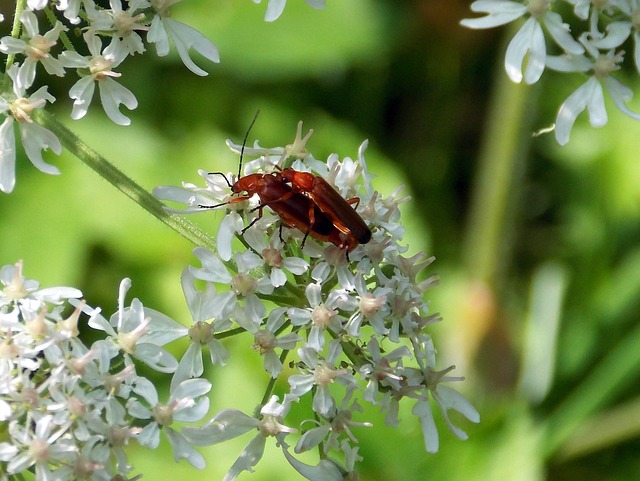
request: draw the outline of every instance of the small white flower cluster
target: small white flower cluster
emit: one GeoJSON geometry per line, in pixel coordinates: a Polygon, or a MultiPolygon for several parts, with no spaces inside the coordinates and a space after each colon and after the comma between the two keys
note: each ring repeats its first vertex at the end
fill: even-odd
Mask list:
{"type": "MultiPolygon", "coordinates": [[[[182,0],[129,0],[124,7],[122,0],[109,0],[109,9],[92,0],[61,0],[57,2],[42,0],[27,0],[27,9],[18,14],[19,37],[7,36],[0,39],[0,58],[5,67],[4,75],[0,75],[0,112],[5,118],[0,127],[0,191],[11,193],[15,185],[16,148],[14,130],[17,126],[27,156],[34,166],[44,173],[59,174],[59,170],[43,161],[41,151],[49,149],[59,155],[62,148],[59,140],[52,132],[36,124],[31,117],[32,110],[44,108],[47,102],[54,102],[55,98],[48,92],[47,81],[39,78],[38,83],[43,86],[33,93],[28,93],[35,81],[39,63],[48,75],[63,77],[71,71],[78,79],[68,92],[73,102],[71,116],[75,121],[87,115],[97,85],[101,104],[108,117],[118,125],[130,125],[130,119],[120,111],[121,105],[132,111],[138,106],[137,99],[131,91],[116,81],[121,75],[116,69],[126,59],[146,51],[145,43],[154,44],[158,56],[167,56],[172,43],[185,66],[196,75],[206,76],[207,72],[195,64],[189,54],[193,50],[212,62],[220,62],[217,47],[199,31],[171,17],[170,8],[182,0]],[[37,13],[44,10],[51,19],[57,14],[63,16],[47,31],[42,33],[37,13]],[[68,24],[75,31],[83,32],[81,36],[67,35],[69,28],[63,24],[68,24]],[[88,51],[88,55],[82,55],[75,50],[88,51]]],[[[281,14],[286,2],[270,0],[265,20],[273,21],[281,14]]],[[[322,8],[325,0],[306,0],[314,8],[322,8]]]]}
{"type": "Polygon", "coordinates": [[[562,145],[567,143],[576,118],[586,109],[593,127],[603,127],[608,121],[604,100],[605,89],[617,107],[625,114],[635,119],[640,119],[640,114],[630,110],[626,105],[633,95],[632,90],[613,77],[612,73],[620,69],[624,54],[623,45],[628,41],[633,43],[635,69],[640,73],[640,36],[639,31],[640,5],[638,0],[564,0],[572,5],[575,16],[583,22],[584,29],[574,38],[560,14],[552,9],[555,2],[551,0],[476,0],[471,5],[471,11],[487,14],[483,17],[461,20],[463,26],[479,29],[497,27],[523,18],[527,19],[508,45],[505,60],[505,66],[508,76],[515,82],[535,83],[540,79],[546,67],[560,72],[577,72],[587,74],[589,79],[567,98],[559,110],[554,127],[556,140],[562,145]],[[548,55],[547,50],[545,32],[559,49],[561,55],[548,55]]]}
{"type": "Polygon", "coordinates": [[[158,446],[161,428],[165,432],[173,448],[175,460],[186,459],[198,469],[206,465],[201,454],[192,447],[195,443],[182,433],[181,429],[202,419],[208,411],[210,383],[203,379],[191,379],[172,384],[168,401],[160,402],[153,382],[137,373],[134,359],[161,373],[174,373],[178,363],[162,346],[187,334],[186,328],[156,311],[146,308],[135,298],[128,307],[123,301],[131,283],[127,278],[121,284],[118,310],[108,321],[98,309],[92,309],[79,299],[82,293],[75,288],[61,287],[40,289],[38,283],[23,277],[22,262],[0,268],[0,329],[2,340],[0,347],[0,417],[4,434],[0,443],[0,472],[7,475],[24,475],[28,471],[35,471],[35,480],[65,480],[90,479],[97,481],[108,481],[118,476],[125,480],[132,469],[128,462],[125,449],[130,439],[136,439],[141,445],[154,449],[158,446]],[[79,337],[79,319],[88,314],[88,326],[104,333],[106,337],[87,347],[79,337]],[[65,317],[70,304],[76,309],[65,317]],[[181,428],[174,426],[174,421],[179,421],[181,428]]]}
{"type": "Polygon", "coordinates": [[[318,241],[291,227],[257,197],[232,195],[228,182],[232,174],[200,172],[206,187],[185,183],[182,187],[158,186],[153,193],[162,200],[187,204],[187,209],[173,212],[194,213],[217,207],[229,208],[219,228],[216,253],[200,247],[194,250],[201,267],[188,267],[183,274],[183,287],[195,322],[189,333],[192,341],[173,378],[176,383],[203,374],[202,347],[209,345],[212,363],[222,365],[230,358],[218,340],[232,333],[245,332],[252,335],[252,348],[263,357],[264,368],[271,378],[270,389],[277,380],[289,386],[281,404],[273,397],[256,418],[235,410],[224,410],[199,432],[204,443],[218,443],[258,428],[257,434],[239,457],[225,479],[231,481],[243,470],[251,471],[263,454],[266,437],[273,436],[289,462],[308,479],[345,480],[359,458],[357,441],[352,428],[372,425],[361,419],[362,401],[380,407],[386,414],[386,424],[397,425],[400,401],[413,401],[413,413],[420,420],[427,452],[437,452],[439,443],[430,401],[435,400],[454,435],[466,440],[466,434],[449,421],[448,410],[456,410],[472,422],[479,422],[479,414],[463,396],[443,384],[463,379],[446,375],[455,367],[436,369],[436,350],[424,327],[440,319],[437,314],[430,314],[423,293],[437,281],[434,276],[419,281],[420,274],[434,260],[420,253],[409,257],[400,242],[404,233],[398,206],[408,199],[397,192],[385,199],[373,187],[364,158],[367,141],[362,144],[356,160],[331,155],[326,163],[315,159],[304,146],[311,132],[303,138],[300,123],[294,143],[284,148],[245,147],[228,142],[232,151],[258,157],[245,164],[244,175],[277,175],[283,161],[298,171],[312,172],[328,180],[344,198],[360,197],[358,211],[373,233],[370,241],[347,252],[337,245],[318,241]],[[294,428],[285,426],[284,418],[294,406],[309,406],[312,411],[296,417],[307,419],[294,428]],[[320,447],[322,461],[314,467],[300,462],[294,455],[320,447]],[[285,438],[295,432],[302,433],[291,453],[285,438]],[[307,396],[310,402],[297,403],[307,396]]]}

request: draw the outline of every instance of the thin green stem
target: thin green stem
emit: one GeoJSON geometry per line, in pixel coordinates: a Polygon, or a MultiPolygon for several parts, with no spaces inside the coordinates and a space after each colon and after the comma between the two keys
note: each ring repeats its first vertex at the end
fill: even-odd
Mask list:
{"type": "MultiPolygon", "coordinates": [[[[268,384],[266,390],[265,388],[265,393],[261,401],[260,406],[264,406],[268,402],[272,395],[274,388],[275,388],[276,378],[271,377],[268,384]]],[[[280,356],[280,360],[283,365],[290,351],[286,350],[283,350],[280,356]]]]}
{"type": "Polygon", "coordinates": [[[168,213],[161,202],[96,152],[79,138],[70,130],[49,113],[42,109],[38,109],[31,114],[33,119],[56,135],[64,147],[97,173],[155,217],[194,244],[215,251],[215,242],[211,237],[189,221],[180,216],[168,213]]]}
{"type": "MultiPolygon", "coordinates": [[[[26,4],[26,0],[17,0],[13,19],[13,23],[11,33],[11,37],[15,38],[19,38],[21,30],[21,25],[20,17],[21,13],[25,10],[26,4]]],[[[14,62],[15,56],[14,54],[8,54],[5,64],[5,72],[7,72],[14,62]]]]}

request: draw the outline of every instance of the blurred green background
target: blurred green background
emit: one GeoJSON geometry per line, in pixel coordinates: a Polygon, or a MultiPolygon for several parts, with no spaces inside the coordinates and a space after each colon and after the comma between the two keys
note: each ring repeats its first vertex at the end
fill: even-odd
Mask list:
{"type": "MultiPolygon", "coordinates": [[[[114,126],[96,104],[85,120],[71,122],[67,78],[53,84],[54,111],[89,144],[150,191],[155,185],[201,182],[196,169],[234,171],[238,159],[223,144],[228,136],[239,143],[256,109],[262,110],[249,138],[269,147],[291,143],[299,119],[315,132],[308,146],[318,159],[333,153],[355,157],[361,141],[370,139],[367,159],[378,189],[387,196],[402,184],[413,199],[403,210],[410,253],[422,250],[438,259],[428,272],[440,274],[441,285],[427,293],[433,310],[441,312],[445,322],[432,327],[442,369],[453,363],[466,381],[457,385],[481,412],[482,422],[476,426],[452,414],[471,439],[462,442],[449,433],[440,418],[440,453],[425,454],[420,427],[406,406],[399,429],[386,428],[379,413],[368,413],[377,427],[354,432],[361,442],[361,480],[640,480],[640,322],[640,161],[640,124],[610,108],[608,126],[595,131],[581,115],[565,148],[557,147],[551,134],[533,138],[531,133],[551,124],[561,103],[583,79],[546,72],[541,83],[533,87],[510,85],[502,66],[509,30],[471,31],[458,26],[459,19],[471,16],[467,1],[441,0],[328,0],[326,10],[315,11],[299,0],[290,0],[281,19],[267,25],[262,19],[266,6],[243,0],[189,0],[173,7],[174,16],[206,34],[220,48],[219,66],[193,56],[211,74],[203,79],[188,72],[175,55],[160,60],[152,53],[123,63],[121,80],[140,100],[129,127],[114,126]]],[[[22,157],[18,161],[16,190],[0,200],[1,265],[25,259],[25,275],[46,285],[72,285],[82,289],[89,304],[114,312],[119,281],[125,276],[134,280],[130,295],[188,324],[190,320],[178,279],[183,266],[194,262],[191,245],[138,207],[67,153],[46,158],[64,173],[57,178],[41,174],[22,157]]],[[[238,406],[251,413],[267,380],[256,358],[242,359],[251,339],[234,340],[229,367],[210,373],[214,384],[214,409],[238,406]]],[[[135,466],[149,479],[179,479],[180,475],[220,480],[251,437],[203,450],[210,466],[201,474],[183,462],[175,466],[166,445],[151,454],[132,446],[135,466]]],[[[240,480],[301,479],[271,446],[254,475],[243,474],[240,480]]],[[[212,234],[221,212],[189,217],[212,234]]],[[[639,82],[622,71],[619,77],[638,92],[639,82]]]]}

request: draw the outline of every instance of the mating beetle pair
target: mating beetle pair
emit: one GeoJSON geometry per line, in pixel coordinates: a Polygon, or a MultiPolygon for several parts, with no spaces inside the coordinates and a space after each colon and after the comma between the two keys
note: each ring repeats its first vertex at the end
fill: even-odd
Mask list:
{"type": "Polygon", "coordinates": [[[242,159],[246,137],[242,147],[237,181],[232,184],[222,172],[215,173],[223,176],[234,194],[247,193],[226,203],[211,206],[217,207],[245,200],[257,194],[261,202],[257,208],[259,216],[242,231],[244,232],[262,216],[263,207],[268,206],[279,216],[284,225],[300,230],[304,235],[302,246],[308,236],[324,242],[329,242],[344,250],[347,256],[357,245],[369,243],[371,236],[371,231],[352,205],[359,202],[359,198],[345,199],[323,178],[307,172],[301,172],[290,168],[280,169],[276,172],[268,173],[258,173],[241,176],[242,159]]]}

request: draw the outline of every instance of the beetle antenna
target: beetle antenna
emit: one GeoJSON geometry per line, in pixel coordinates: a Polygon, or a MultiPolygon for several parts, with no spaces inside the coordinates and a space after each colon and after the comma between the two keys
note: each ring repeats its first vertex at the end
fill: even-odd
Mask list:
{"type": "Polygon", "coordinates": [[[239,169],[238,174],[238,178],[242,177],[241,176],[241,171],[243,159],[243,156],[246,143],[248,136],[257,118],[260,111],[258,108],[246,132],[245,136],[243,140],[240,156],[239,169]]]}

